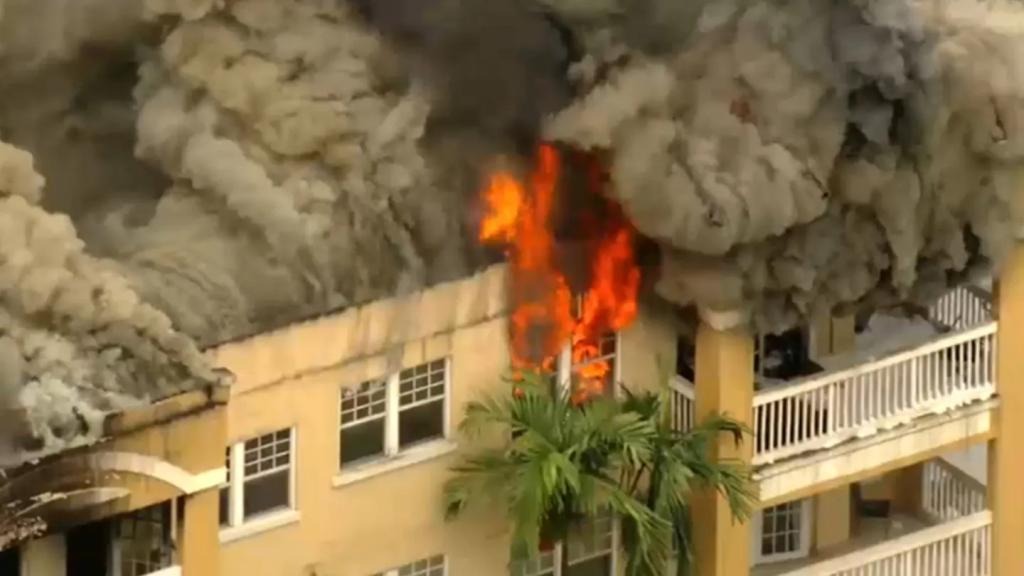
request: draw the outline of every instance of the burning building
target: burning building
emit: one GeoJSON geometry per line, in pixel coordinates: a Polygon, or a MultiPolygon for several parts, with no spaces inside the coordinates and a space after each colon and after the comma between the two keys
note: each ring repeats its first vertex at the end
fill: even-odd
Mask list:
{"type": "MultiPolygon", "coordinates": [[[[481,364],[550,370],[574,386],[576,400],[613,389],[624,375],[646,375],[676,333],[700,333],[704,325],[769,334],[843,318],[908,305],[927,308],[948,290],[1002,269],[1021,232],[1022,125],[1024,6],[1003,0],[598,0],[54,0],[0,0],[0,412],[0,464],[13,466],[103,439],[113,415],[221,386],[220,366],[237,373],[239,405],[257,407],[264,387],[341,364],[357,363],[337,377],[361,383],[341,403],[339,439],[369,422],[386,428],[380,449],[391,458],[401,453],[400,410],[391,406],[392,388],[443,372],[432,363],[470,345],[427,343],[473,325],[508,351],[481,364]],[[344,344],[303,354],[311,336],[290,336],[294,327],[344,344]],[[413,303],[454,292],[473,301],[440,303],[437,312],[413,303]]],[[[240,468],[249,452],[288,445],[288,456],[255,472],[294,508],[297,408],[266,426],[229,421],[224,540],[249,532],[240,468]]],[[[434,410],[436,386],[426,385],[421,405],[434,410]]],[[[281,526],[299,521],[293,514],[276,517],[281,526]]],[[[239,408],[255,421],[261,408],[239,408]]],[[[337,487],[357,482],[340,473],[337,487]]]]}

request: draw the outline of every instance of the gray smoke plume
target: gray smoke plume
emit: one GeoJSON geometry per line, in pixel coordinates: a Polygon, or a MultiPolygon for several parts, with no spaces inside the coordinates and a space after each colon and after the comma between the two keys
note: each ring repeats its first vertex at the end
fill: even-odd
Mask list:
{"type": "Polygon", "coordinates": [[[615,195],[640,232],[661,247],[656,290],[675,304],[752,309],[761,327],[778,329],[817,309],[925,299],[982,265],[999,262],[1022,219],[1013,195],[1020,171],[1024,14],[1016,3],[969,0],[168,0],[0,0],[0,141],[0,236],[0,406],[27,416],[17,432],[43,450],[94,438],[103,413],[211,381],[197,347],[468,273],[488,258],[473,240],[474,202],[482,171],[500,154],[526,160],[541,137],[607,156],[615,195]]]}
{"type": "Polygon", "coordinates": [[[610,150],[615,194],[641,232],[659,242],[664,259],[657,290],[670,301],[730,309],[751,307],[760,325],[770,329],[787,325],[815,310],[850,304],[928,298],[980,264],[1000,261],[1022,221],[1016,204],[1024,139],[1019,119],[1024,91],[1020,57],[1024,48],[1024,12],[1019,4],[965,0],[785,0],[592,3],[550,0],[551,6],[574,22],[589,51],[572,73],[585,95],[548,122],[547,136],[582,147],[610,150]],[[688,16],[678,10],[674,37],[656,25],[645,39],[635,18],[634,5],[654,14],[688,3],[688,16]]]}

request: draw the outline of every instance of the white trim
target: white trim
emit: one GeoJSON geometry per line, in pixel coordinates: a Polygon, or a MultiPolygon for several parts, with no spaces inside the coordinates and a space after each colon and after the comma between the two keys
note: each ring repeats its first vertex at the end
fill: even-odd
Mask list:
{"type": "Polygon", "coordinates": [[[241,525],[221,529],[219,533],[219,540],[222,545],[239,540],[258,534],[296,523],[301,520],[301,514],[298,510],[290,509],[282,509],[257,516],[241,525]]]}
{"type": "Polygon", "coordinates": [[[159,570],[155,572],[150,573],[144,576],[182,576],[182,568],[176,565],[159,570]]]}
{"type": "MultiPolygon", "coordinates": [[[[768,564],[809,557],[810,551],[810,538],[812,530],[812,508],[810,499],[803,499],[794,503],[800,506],[799,535],[799,544],[797,549],[789,552],[777,553],[767,555],[763,554],[762,541],[764,534],[763,522],[765,509],[758,510],[753,516],[751,528],[753,532],[751,546],[751,557],[754,565],[768,564]]],[[[792,502],[784,502],[767,508],[795,504],[792,502]]]]}
{"type": "Polygon", "coordinates": [[[289,508],[293,510],[297,510],[297,454],[298,450],[297,439],[297,426],[290,427],[289,450],[289,508]]]}
{"type": "Polygon", "coordinates": [[[231,452],[230,456],[232,473],[231,475],[229,489],[229,514],[228,523],[230,527],[236,527],[244,524],[244,441],[231,444],[231,452]]]}
{"type": "MultiPolygon", "coordinates": [[[[385,438],[384,449],[386,457],[392,457],[397,454],[399,445],[399,413],[400,407],[399,380],[399,370],[387,376],[386,383],[385,438]]],[[[341,450],[344,450],[344,446],[341,446],[341,450]]]]}
{"type": "Polygon", "coordinates": [[[222,467],[203,471],[195,474],[168,462],[151,456],[126,452],[100,452],[83,457],[89,468],[104,471],[131,473],[152,478],[173,486],[184,494],[190,495],[216,487],[223,483],[226,470],[222,467]]]}
{"type": "Polygon", "coordinates": [[[353,484],[380,475],[414,465],[436,459],[456,451],[458,447],[457,443],[445,438],[441,438],[421,444],[401,452],[393,456],[369,461],[354,466],[350,466],[343,470],[332,478],[332,486],[336,488],[353,484]]]}
{"type": "Polygon", "coordinates": [[[407,564],[384,570],[376,575],[374,576],[399,576],[399,572],[403,569],[415,564],[417,562],[428,561],[437,557],[440,556],[442,560],[442,576],[448,576],[449,571],[448,570],[449,566],[447,554],[436,554],[434,555],[416,560],[407,564]]]}
{"type": "MultiPolygon", "coordinates": [[[[451,437],[451,402],[452,392],[451,381],[452,379],[451,356],[445,356],[445,364],[443,410],[443,430],[444,438],[447,439],[451,437]]],[[[447,558],[445,564],[447,571],[447,558]]]]}

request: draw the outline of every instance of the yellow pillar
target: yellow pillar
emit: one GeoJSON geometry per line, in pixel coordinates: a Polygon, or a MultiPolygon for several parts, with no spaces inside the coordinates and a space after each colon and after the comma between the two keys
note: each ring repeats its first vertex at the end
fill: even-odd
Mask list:
{"type": "Polygon", "coordinates": [[[1021,456],[1020,442],[1024,435],[1024,365],[1020,357],[1024,347],[1024,245],[1018,244],[1013,250],[1000,275],[997,288],[997,314],[999,321],[996,381],[1000,403],[997,421],[996,437],[989,445],[989,468],[988,482],[989,504],[994,514],[993,539],[993,576],[1017,576],[1024,573],[1024,502],[1020,492],[1024,484],[1024,460],[1021,456]]]}
{"type": "Polygon", "coordinates": [[[179,524],[179,551],[182,576],[217,576],[219,572],[219,505],[218,490],[212,489],[185,497],[184,512],[179,524]]]}
{"type": "MultiPolygon", "coordinates": [[[[713,414],[727,415],[748,425],[752,424],[753,378],[753,339],[745,328],[717,330],[702,322],[697,334],[695,375],[696,383],[696,416],[699,421],[713,414]]],[[[734,522],[727,501],[716,492],[696,495],[694,503],[694,513],[697,524],[694,533],[697,576],[743,576],[749,573],[750,565],[751,529],[749,524],[734,522]]],[[[729,439],[723,438],[715,449],[715,458],[736,458],[749,463],[753,453],[752,439],[748,438],[738,447],[729,439]]]]}
{"type": "Polygon", "coordinates": [[[889,478],[893,511],[898,513],[916,517],[920,516],[922,509],[922,499],[924,464],[918,463],[889,473],[889,478]]]}
{"type": "MultiPolygon", "coordinates": [[[[850,485],[844,485],[814,496],[814,548],[816,552],[824,551],[844,543],[850,539],[853,521],[850,485]]],[[[855,347],[854,316],[840,317],[833,317],[829,314],[822,314],[812,319],[811,333],[813,340],[812,351],[815,358],[852,351],[855,347]]]]}

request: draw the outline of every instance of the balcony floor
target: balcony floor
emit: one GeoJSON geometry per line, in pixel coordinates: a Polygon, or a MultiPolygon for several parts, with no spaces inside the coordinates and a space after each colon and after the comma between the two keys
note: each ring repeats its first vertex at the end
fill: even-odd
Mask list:
{"type": "Polygon", "coordinates": [[[775,576],[812,565],[812,564],[867,548],[897,537],[906,535],[928,527],[929,524],[915,517],[897,514],[888,519],[874,518],[863,518],[859,520],[858,533],[852,537],[848,542],[830,549],[823,554],[813,555],[807,558],[755,566],[751,571],[751,576],[775,576]]]}

